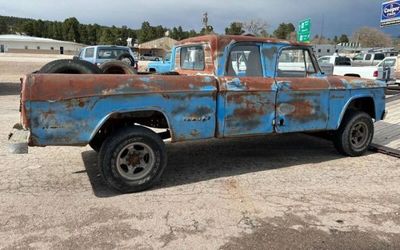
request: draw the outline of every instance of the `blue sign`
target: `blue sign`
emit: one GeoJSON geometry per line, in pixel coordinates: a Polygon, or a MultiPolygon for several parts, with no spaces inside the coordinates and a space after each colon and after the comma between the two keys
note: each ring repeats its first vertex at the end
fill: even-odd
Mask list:
{"type": "Polygon", "coordinates": [[[400,0],[393,0],[395,1],[391,1],[382,3],[381,16],[381,26],[385,26],[397,24],[400,24],[400,0]]]}

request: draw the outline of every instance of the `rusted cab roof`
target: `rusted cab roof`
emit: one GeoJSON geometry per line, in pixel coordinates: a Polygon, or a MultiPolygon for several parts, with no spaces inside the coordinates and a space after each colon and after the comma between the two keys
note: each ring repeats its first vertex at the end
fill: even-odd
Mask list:
{"type": "Polygon", "coordinates": [[[209,43],[212,50],[224,50],[225,46],[232,42],[253,42],[274,43],[278,43],[291,45],[296,46],[311,46],[308,44],[304,43],[292,42],[284,40],[272,38],[256,37],[251,36],[235,35],[203,35],[205,36],[192,37],[178,42],[177,45],[184,45],[200,43],[209,43]]]}
{"type": "MultiPolygon", "coordinates": [[[[270,38],[263,38],[250,36],[234,35],[204,35],[206,36],[201,36],[189,38],[181,41],[176,44],[176,46],[180,46],[200,44],[200,43],[208,45],[205,47],[206,61],[206,65],[205,70],[201,73],[212,74],[217,74],[219,66],[219,59],[224,55],[224,51],[227,45],[237,42],[255,42],[262,43],[285,44],[288,46],[310,46],[309,44],[293,42],[278,39],[270,38]]],[[[194,71],[182,70],[177,66],[174,71],[184,74],[195,74],[199,71],[194,71]]],[[[180,60],[179,58],[176,58],[176,62],[180,60]]]]}

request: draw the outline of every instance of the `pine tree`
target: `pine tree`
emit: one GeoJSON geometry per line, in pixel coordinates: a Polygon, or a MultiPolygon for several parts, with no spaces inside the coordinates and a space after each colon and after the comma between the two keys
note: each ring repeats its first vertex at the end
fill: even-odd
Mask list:
{"type": "Polygon", "coordinates": [[[4,34],[8,33],[8,27],[4,19],[0,19],[0,34],[4,34]]]}

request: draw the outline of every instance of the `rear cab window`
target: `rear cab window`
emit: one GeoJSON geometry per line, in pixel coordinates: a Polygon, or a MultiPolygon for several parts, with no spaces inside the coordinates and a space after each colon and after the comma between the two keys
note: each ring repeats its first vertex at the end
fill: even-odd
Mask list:
{"type": "Polygon", "coordinates": [[[201,71],[205,69],[205,60],[204,49],[202,45],[197,45],[193,46],[189,46],[181,47],[180,50],[180,68],[184,70],[197,70],[201,71]]]}
{"type": "Polygon", "coordinates": [[[374,60],[383,60],[385,57],[386,56],[382,53],[377,53],[376,55],[375,53],[374,60]]]}
{"type": "Polygon", "coordinates": [[[350,58],[341,56],[337,57],[335,59],[335,65],[338,66],[351,66],[351,62],[350,58]]]}
{"type": "Polygon", "coordinates": [[[226,68],[226,76],[249,77],[263,77],[263,72],[262,65],[260,53],[260,47],[257,45],[236,45],[231,49],[227,63],[226,68]]]}

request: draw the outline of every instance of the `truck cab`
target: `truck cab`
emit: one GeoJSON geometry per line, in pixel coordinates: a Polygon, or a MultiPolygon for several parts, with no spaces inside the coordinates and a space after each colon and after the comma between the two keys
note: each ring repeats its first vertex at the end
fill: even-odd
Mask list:
{"type": "Polygon", "coordinates": [[[385,54],[383,53],[377,53],[371,52],[369,53],[361,53],[356,55],[353,59],[353,66],[374,66],[378,64],[385,58],[385,54]]]}

